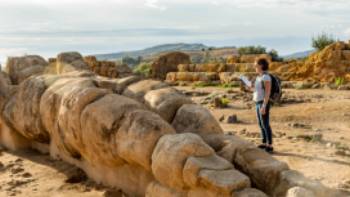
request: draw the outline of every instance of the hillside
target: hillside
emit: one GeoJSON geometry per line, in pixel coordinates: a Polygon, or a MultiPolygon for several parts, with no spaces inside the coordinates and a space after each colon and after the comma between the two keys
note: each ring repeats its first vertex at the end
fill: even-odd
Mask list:
{"type": "Polygon", "coordinates": [[[129,51],[120,52],[107,54],[100,54],[94,55],[100,60],[116,60],[126,56],[132,57],[134,58],[140,56],[150,56],[154,55],[158,53],[173,51],[193,51],[205,49],[209,48],[208,46],[201,44],[191,44],[181,43],[177,43],[175,44],[168,44],[158,45],[144,49],[141,50],[129,51]]]}
{"type": "Polygon", "coordinates": [[[96,56],[98,60],[118,60],[126,56],[136,58],[141,55],[144,59],[151,59],[161,54],[162,54],[173,51],[178,51],[185,52],[190,54],[197,55],[204,52],[201,51],[204,49],[208,49],[213,48],[212,53],[219,56],[224,55],[231,54],[235,52],[235,47],[231,47],[217,48],[210,47],[203,44],[198,44],[177,43],[173,44],[168,44],[158,45],[144,49],[140,50],[130,51],[121,52],[106,54],[98,54],[93,56],[96,56]]]}
{"type": "Polygon", "coordinates": [[[308,51],[303,51],[294,53],[287,55],[283,56],[283,58],[288,60],[289,59],[298,59],[305,58],[312,54],[312,53],[316,51],[313,50],[306,50],[308,51]]]}

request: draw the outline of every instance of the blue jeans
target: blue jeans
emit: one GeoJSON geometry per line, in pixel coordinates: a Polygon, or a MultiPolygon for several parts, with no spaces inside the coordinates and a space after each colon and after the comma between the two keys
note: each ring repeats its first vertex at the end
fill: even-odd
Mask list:
{"type": "Polygon", "coordinates": [[[262,115],[260,111],[261,108],[263,104],[263,102],[257,102],[256,105],[256,112],[258,121],[262,136],[262,143],[267,143],[270,145],[272,145],[272,131],[270,125],[269,119],[270,113],[270,105],[269,103],[266,107],[266,111],[265,115],[262,115]]]}

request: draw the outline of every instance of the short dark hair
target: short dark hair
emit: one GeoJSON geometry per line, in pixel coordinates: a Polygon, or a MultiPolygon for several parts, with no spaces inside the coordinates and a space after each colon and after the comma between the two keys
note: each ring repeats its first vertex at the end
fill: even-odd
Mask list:
{"type": "Polygon", "coordinates": [[[257,62],[257,64],[261,66],[263,71],[267,71],[269,68],[269,63],[267,59],[265,58],[258,58],[256,62],[257,62]]]}

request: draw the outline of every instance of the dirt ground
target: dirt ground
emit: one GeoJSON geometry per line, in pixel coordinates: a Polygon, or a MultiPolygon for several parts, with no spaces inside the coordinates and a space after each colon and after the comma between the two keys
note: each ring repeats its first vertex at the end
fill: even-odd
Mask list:
{"type": "MultiPolygon", "coordinates": [[[[287,162],[291,168],[303,172],[306,176],[320,181],[329,187],[342,189],[350,192],[350,91],[316,90],[287,90],[284,94],[284,104],[272,108],[271,115],[271,123],[274,135],[274,145],[276,152],[273,156],[278,159],[287,162]]],[[[123,196],[121,192],[112,190],[97,184],[87,178],[79,169],[60,161],[54,161],[47,155],[43,155],[35,151],[13,152],[0,148],[0,197],[11,196],[51,197],[82,196],[86,197],[123,196]]],[[[256,143],[260,142],[260,131],[257,125],[254,106],[250,99],[250,95],[242,93],[237,89],[229,89],[209,87],[204,88],[178,87],[176,88],[191,96],[195,102],[200,103],[208,108],[218,120],[222,119],[221,124],[226,133],[231,133],[252,141],[256,143]],[[212,95],[226,96],[230,102],[227,108],[215,108],[203,101],[212,95]],[[236,115],[239,120],[235,123],[226,124],[225,119],[231,115],[236,115]]]]}
{"type": "Polygon", "coordinates": [[[39,197],[66,197],[70,196],[79,197],[122,197],[122,193],[99,185],[88,179],[82,171],[64,162],[52,160],[48,155],[44,155],[38,152],[32,150],[17,152],[12,152],[2,149],[0,159],[0,197],[14,196],[39,197]]]}
{"type": "MultiPolygon", "coordinates": [[[[275,152],[274,157],[289,164],[290,168],[300,171],[308,177],[318,180],[330,187],[350,191],[350,91],[322,90],[299,90],[289,89],[284,91],[282,106],[274,106],[271,110],[271,126],[273,130],[275,152]]],[[[214,108],[210,104],[203,105],[209,108],[218,120],[224,119],[221,124],[226,133],[231,133],[240,136],[257,144],[261,143],[260,130],[257,123],[254,103],[250,102],[249,93],[243,93],[236,89],[229,89],[209,87],[203,88],[179,87],[177,88],[192,96],[193,100],[199,103],[203,103],[204,98],[211,97],[205,94],[226,96],[230,101],[228,108],[214,108]],[[236,115],[238,120],[237,123],[229,124],[225,122],[225,117],[236,115]]]]}

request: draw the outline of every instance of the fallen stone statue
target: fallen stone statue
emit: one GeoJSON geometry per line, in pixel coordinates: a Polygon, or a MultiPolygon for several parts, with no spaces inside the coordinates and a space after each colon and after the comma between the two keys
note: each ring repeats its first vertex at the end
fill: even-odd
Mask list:
{"type": "MultiPolygon", "coordinates": [[[[80,55],[73,53],[61,53],[57,59],[58,74],[45,74],[36,72],[16,85],[11,80],[11,76],[3,72],[0,76],[0,94],[1,120],[0,141],[2,145],[12,150],[31,148],[48,153],[54,158],[63,160],[84,170],[89,177],[99,183],[120,189],[129,196],[168,197],[183,197],[225,196],[240,197],[289,196],[327,197],[340,196],[337,191],[327,188],[319,182],[307,178],[295,170],[290,170],[286,163],[276,160],[268,154],[256,148],[255,145],[236,136],[226,135],[207,109],[195,104],[188,98],[175,89],[160,81],[140,78],[136,76],[114,79],[98,76],[88,70],[80,55]]],[[[29,67],[33,65],[20,65],[29,67]]]]}

